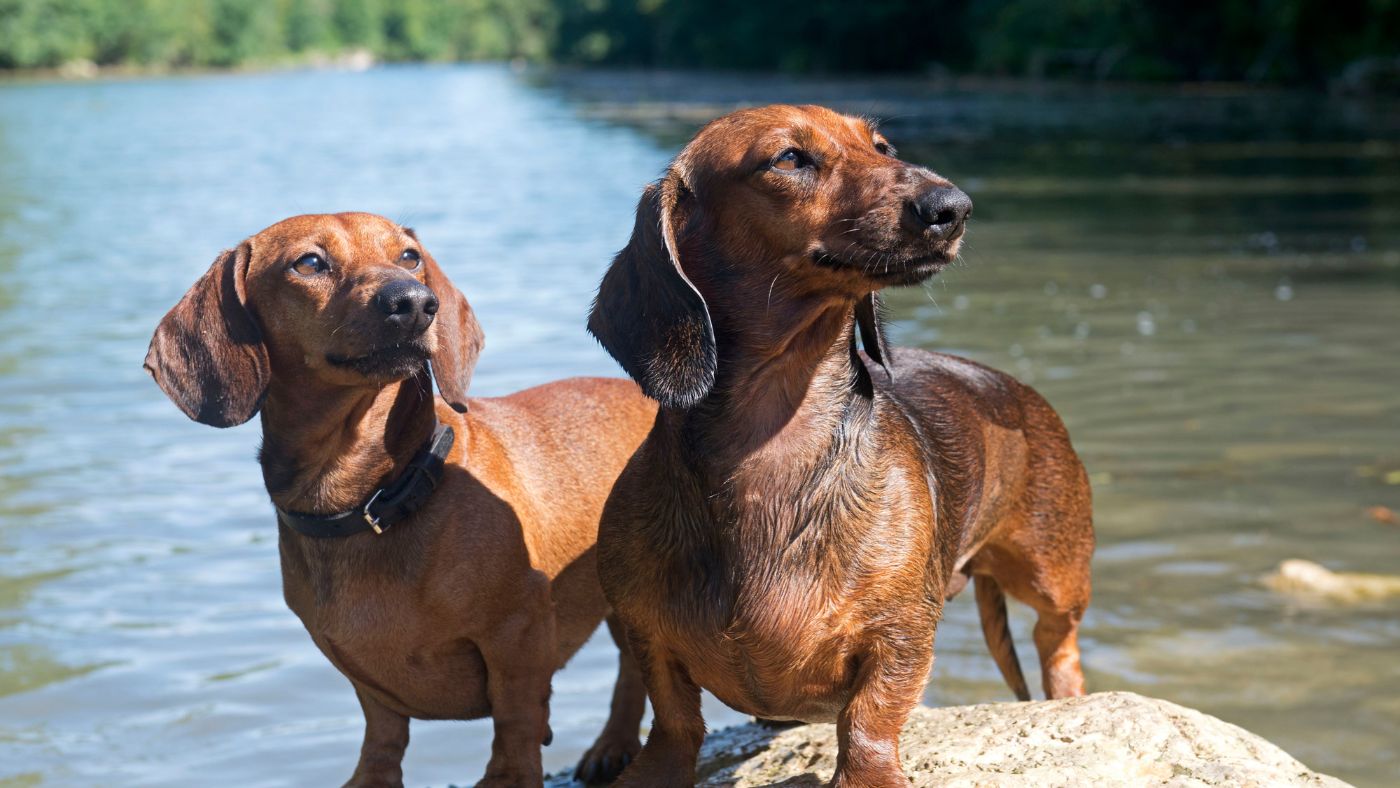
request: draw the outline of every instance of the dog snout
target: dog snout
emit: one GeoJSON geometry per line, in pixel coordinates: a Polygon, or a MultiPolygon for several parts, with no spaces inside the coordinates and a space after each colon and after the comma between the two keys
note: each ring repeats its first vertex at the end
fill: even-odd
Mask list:
{"type": "Polygon", "coordinates": [[[422,283],[409,279],[396,279],[383,286],[374,297],[375,306],[386,316],[386,322],[412,335],[426,330],[438,310],[439,302],[432,290],[422,283]]]}
{"type": "Polygon", "coordinates": [[[913,216],[921,227],[925,228],[937,238],[946,239],[956,236],[961,230],[972,211],[972,201],[965,193],[955,187],[941,186],[930,189],[917,197],[909,205],[913,216]]]}

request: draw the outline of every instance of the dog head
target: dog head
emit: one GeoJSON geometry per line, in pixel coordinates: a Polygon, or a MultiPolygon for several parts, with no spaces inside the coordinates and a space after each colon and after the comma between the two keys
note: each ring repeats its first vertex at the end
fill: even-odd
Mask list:
{"type": "Polygon", "coordinates": [[[691,407],[705,397],[713,385],[717,362],[714,330],[706,300],[773,290],[781,278],[783,290],[852,301],[871,356],[880,352],[874,292],[885,286],[915,284],[935,274],[956,257],[973,206],[967,195],[930,170],[898,160],[892,147],[867,121],[817,106],[775,106],[741,110],[711,122],[676,157],[661,180],[647,188],[640,202],[632,238],[605,274],[589,320],[589,330],[648,394],[667,407],[691,407]]]}
{"type": "Polygon", "coordinates": [[[162,390],[192,419],[220,428],[245,423],[259,410],[273,376],[309,376],[326,385],[375,388],[418,375],[429,364],[442,396],[456,410],[465,411],[467,386],[485,339],[471,309],[411,230],[369,213],[299,216],[279,222],[222,254],[158,325],[144,364],[162,390]]]}

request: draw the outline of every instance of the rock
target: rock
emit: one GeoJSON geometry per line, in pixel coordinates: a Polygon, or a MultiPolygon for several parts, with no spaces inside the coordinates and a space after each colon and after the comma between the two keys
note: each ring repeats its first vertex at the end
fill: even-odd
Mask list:
{"type": "MultiPolygon", "coordinates": [[[[1346,786],[1336,778],[1314,773],[1276,746],[1240,728],[1191,709],[1124,691],[1051,701],[916,709],[901,735],[901,759],[913,786],[1124,786],[1346,786]]],[[[834,725],[816,724],[776,731],[749,724],[716,731],[707,737],[700,761],[698,785],[733,788],[779,785],[789,788],[825,785],[833,774],[837,749],[834,725]]],[[[546,781],[547,788],[561,788],[572,784],[563,776],[546,781]]]]}
{"type": "Polygon", "coordinates": [[[1384,56],[1362,58],[1349,63],[1332,83],[1333,91],[1344,94],[1359,94],[1392,93],[1400,91],[1400,57],[1389,57],[1384,56]]]}
{"type": "Polygon", "coordinates": [[[85,59],[76,59],[65,62],[57,68],[58,75],[64,79],[92,79],[100,75],[100,69],[93,61],[85,59]]]}
{"type": "Polygon", "coordinates": [[[339,58],[339,66],[346,70],[358,72],[366,71],[374,66],[377,60],[374,54],[368,49],[361,48],[349,51],[339,58]]]}
{"type": "Polygon", "coordinates": [[[1367,508],[1366,513],[1370,518],[1379,523],[1394,525],[1400,525],[1400,515],[1388,507],[1380,505],[1367,508]]]}
{"type": "Polygon", "coordinates": [[[1400,576],[1354,573],[1335,573],[1311,561],[1299,559],[1291,559],[1281,563],[1277,570],[1263,579],[1264,584],[1277,592],[1341,603],[1354,603],[1400,596],[1400,576]]]}

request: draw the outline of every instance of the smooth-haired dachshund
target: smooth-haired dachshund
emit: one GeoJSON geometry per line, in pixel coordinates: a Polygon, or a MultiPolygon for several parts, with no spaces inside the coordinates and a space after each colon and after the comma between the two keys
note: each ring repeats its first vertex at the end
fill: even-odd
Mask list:
{"type": "Polygon", "coordinates": [[[1007,375],[961,358],[885,345],[877,299],[880,288],[921,283],[956,258],[972,207],[968,196],[928,169],[905,163],[869,122],[819,107],[772,106],[735,112],[706,125],[642,196],[632,237],[604,276],[587,326],[660,408],[652,430],[620,476],[605,506],[599,534],[600,578],[643,672],[656,717],[645,747],[618,784],[654,788],[691,785],[704,732],[699,693],[704,687],[733,708],[765,718],[837,722],[840,749],[833,786],[908,786],[898,755],[898,733],[926,687],[942,605],[972,578],[986,641],[1002,673],[1019,698],[1029,698],[1007,626],[1005,593],[1036,609],[1035,639],[1046,694],[1058,698],[1085,692],[1076,633],[1090,598],[1090,561],[1094,545],[1089,484],[1061,421],[1039,394],[1007,375]]]}
{"type": "MultiPolygon", "coordinates": [[[[494,718],[494,741],[482,786],[539,786],[543,780],[540,747],[549,741],[548,706],[551,679],[610,612],[598,582],[595,543],[599,515],[611,485],[653,421],[655,406],[629,381],[574,378],[498,398],[470,399],[465,395],[484,337],[471,309],[412,231],[374,214],[298,216],[271,226],[222,254],[158,325],[145,365],[165,393],[191,418],[220,428],[243,423],[260,411],[263,433],[260,460],[267,489],[277,509],[284,597],[324,654],[353,684],[367,721],[362,751],[349,786],[400,785],[410,719],[494,718]]],[[[636,753],[645,697],[640,675],[624,649],[609,720],[577,771],[585,778],[610,779],[636,753]]]]}

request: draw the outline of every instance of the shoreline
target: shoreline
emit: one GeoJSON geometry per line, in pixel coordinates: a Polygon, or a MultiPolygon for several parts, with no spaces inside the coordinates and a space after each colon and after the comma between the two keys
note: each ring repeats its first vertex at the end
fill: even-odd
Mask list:
{"type": "Polygon", "coordinates": [[[990,91],[1002,93],[1089,93],[1102,95],[1129,94],[1185,98],[1226,98],[1284,96],[1302,96],[1384,102],[1400,99],[1400,95],[1383,91],[1352,93],[1325,86],[1230,81],[1183,81],[1173,82],[1047,78],[943,72],[857,72],[797,74],[779,71],[652,67],[593,66],[553,63],[533,63],[522,60],[383,60],[364,48],[333,54],[327,53],[223,67],[152,65],[126,63],[103,65],[80,59],[57,67],[0,70],[0,85],[100,82],[292,73],[306,71],[361,72],[379,68],[420,68],[494,65],[531,77],[562,80],[616,77],[622,78],[759,80],[791,85],[858,85],[867,83],[929,90],[936,92],[990,91]]]}
{"type": "MultiPolygon", "coordinates": [[[[0,85],[99,82],[114,82],[145,79],[172,79],[207,76],[230,76],[323,70],[359,72],[387,64],[368,50],[356,49],[338,53],[309,53],[305,56],[221,67],[160,65],[127,63],[100,65],[86,60],[76,60],[57,67],[26,69],[0,69],[0,85]]],[[[424,60],[415,65],[432,65],[424,60]]]]}

